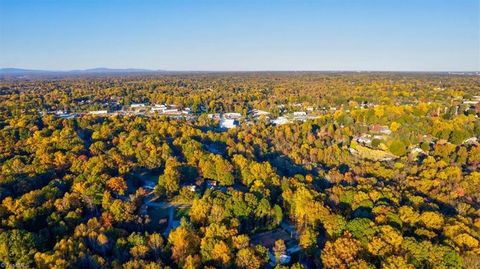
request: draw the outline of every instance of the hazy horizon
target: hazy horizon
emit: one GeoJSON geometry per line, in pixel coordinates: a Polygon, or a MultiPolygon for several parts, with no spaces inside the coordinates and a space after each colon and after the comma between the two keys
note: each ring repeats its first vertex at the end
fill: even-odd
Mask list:
{"type": "Polygon", "coordinates": [[[480,70],[479,1],[377,1],[373,0],[363,1],[205,1],[77,1],[22,1],[0,0],[0,67],[62,71],[104,67],[113,69],[126,68],[181,71],[376,71],[409,72],[474,72],[480,70]]]}
{"type": "Polygon", "coordinates": [[[102,69],[107,70],[129,70],[139,72],[186,72],[184,73],[193,72],[191,73],[200,72],[224,73],[247,72],[316,72],[333,72],[331,73],[340,72],[338,73],[347,72],[345,73],[351,72],[392,73],[464,73],[479,73],[480,70],[345,70],[330,70],[326,69],[322,70],[287,70],[289,69],[270,70],[266,69],[262,70],[202,70],[175,70],[160,68],[156,69],[152,69],[139,67],[117,67],[113,68],[100,66],[101,67],[90,67],[79,69],[68,68],[66,69],[45,69],[33,68],[11,67],[5,66],[7,67],[0,67],[0,71],[2,71],[10,69],[26,71],[53,72],[52,73],[58,72],[61,73],[75,72],[92,71],[97,70],[101,71],[102,69]]]}

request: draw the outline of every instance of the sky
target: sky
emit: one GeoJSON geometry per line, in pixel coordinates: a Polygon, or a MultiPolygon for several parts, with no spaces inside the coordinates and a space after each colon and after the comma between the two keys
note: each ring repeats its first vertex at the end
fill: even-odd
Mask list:
{"type": "Polygon", "coordinates": [[[199,71],[324,70],[413,71],[480,71],[480,0],[288,0],[64,0],[0,0],[0,67],[7,67],[52,70],[65,70],[101,67],[116,68],[140,68],[185,71],[199,71]]]}

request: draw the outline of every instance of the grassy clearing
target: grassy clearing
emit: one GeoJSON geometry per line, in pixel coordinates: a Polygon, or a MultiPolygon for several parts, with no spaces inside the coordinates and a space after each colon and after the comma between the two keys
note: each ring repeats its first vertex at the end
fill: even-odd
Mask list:
{"type": "Polygon", "coordinates": [[[389,152],[383,150],[379,150],[373,149],[363,146],[359,144],[355,141],[352,141],[351,146],[351,148],[355,150],[355,154],[361,158],[363,159],[367,159],[375,161],[383,161],[395,159],[397,158],[397,156],[389,152]]]}

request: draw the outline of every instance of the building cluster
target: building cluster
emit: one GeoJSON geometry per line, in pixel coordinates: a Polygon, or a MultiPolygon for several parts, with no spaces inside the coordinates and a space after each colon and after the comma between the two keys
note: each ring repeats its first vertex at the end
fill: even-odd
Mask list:
{"type": "Polygon", "coordinates": [[[387,138],[392,132],[388,126],[378,125],[380,124],[375,124],[368,127],[368,133],[363,133],[359,135],[354,137],[354,140],[360,144],[369,147],[374,147],[374,140],[381,141],[383,141],[387,139],[387,138]]]}
{"type": "Polygon", "coordinates": [[[152,106],[144,103],[137,103],[135,104],[131,104],[130,107],[129,111],[132,111],[137,114],[145,114],[149,113],[152,114],[156,114],[172,116],[179,116],[192,114],[190,108],[181,109],[174,105],[160,104],[156,104],[152,106]]]}
{"type": "Polygon", "coordinates": [[[471,111],[476,114],[479,115],[480,115],[480,96],[473,96],[472,98],[467,100],[463,100],[464,111],[467,112],[471,111]]]}
{"type": "MultiPolygon", "coordinates": [[[[273,117],[269,111],[254,109],[250,110],[246,116],[236,112],[218,113],[207,114],[207,118],[217,121],[219,129],[225,130],[235,128],[239,126],[243,123],[252,125],[254,121],[266,121],[275,125],[280,125],[292,123],[296,121],[305,121],[310,119],[314,119],[320,117],[316,114],[323,112],[319,110],[317,113],[313,107],[304,107],[305,110],[297,110],[302,105],[295,103],[289,107],[299,111],[287,112],[285,105],[279,105],[281,115],[277,117],[273,117]]],[[[121,115],[145,116],[164,115],[176,119],[188,119],[192,120],[197,118],[197,114],[192,112],[190,108],[181,108],[173,104],[157,104],[151,105],[147,103],[133,103],[128,106],[113,106],[109,105],[101,106],[105,108],[78,113],[72,113],[62,110],[41,113],[43,114],[53,114],[57,117],[64,119],[69,119],[85,115],[91,115],[103,117],[121,115]]],[[[88,100],[81,100],[85,104],[88,100]]]]}

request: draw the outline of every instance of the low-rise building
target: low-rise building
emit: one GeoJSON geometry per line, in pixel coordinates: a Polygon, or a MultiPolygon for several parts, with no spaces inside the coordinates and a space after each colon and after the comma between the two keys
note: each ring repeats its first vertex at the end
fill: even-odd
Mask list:
{"type": "Polygon", "coordinates": [[[478,141],[477,137],[473,137],[469,138],[465,140],[464,140],[463,144],[471,145],[475,145],[478,144],[478,141]]]}
{"type": "Polygon", "coordinates": [[[388,135],[392,134],[391,133],[391,131],[388,126],[384,126],[377,124],[373,124],[375,125],[370,126],[370,131],[374,133],[378,133],[388,135]]]}
{"type": "Polygon", "coordinates": [[[255,109],[254,108],[251,112],[253,118],[258,118],[264,116],[262,117],[267,117],[271,114],[269,112],[261,110],[255,109]]]}
{"type": "Polygon", "coordinates": [[[222,118],[220,121],[220,127],[222,128],[231,129],[237,127],[239,124],[238,120],[226,118],[222,118]]]}
{"type": "Polygon", "coordinates": [[[302,111],[295,111],[297,112],[293,112],[293,115],[296,117],[301,116],[305,116],[308,114],[306,112],[302,111]]]}
{"type": "Polygon", "coordinates": [[[243,116],[239,113],[230,112],[228,113],[224,113],[223,116],[224,118],[229,119],[237,119],[237,120],[241,118],[243,116]]]}
{"type": "Polygon", "coordinates": [[[169,108],[171,109],[167,109],[163,110],[163,114],[179,114],[182,113],[178,110],[180,109],[174,108],[169,108]]]}
{"type": "Polygon", "coordinates": [[[158,112],[162,112],[168,108],[166,105],[162,104],[158,104],[154,105],[152,108],[151,106],[151,111],[158,112]]]}
{"type": "Polygon", "coordinates": [[[276,125],[281,125],[291,123],[291,121],[285,117],[283,116],[281,116],[277,118],[272,120],[271,122],[276,125]]]}
{"type": "Polygon", "coordinates": [[[142,108],[146,106],[144,103],[133,103],[135,104],[131,104],[130,107],[133,108],[142,108]]]}
{"type": "Polygon", "coordinates": [[[196,185],[186,185],[185,188],[186,188],[192,192],[196,192],[196,185]]]}
{"type": "Polygon", "coordinates": [[[89,114],[94,115],[104,115],[108,114],[108,111],[106,110],[99,110],[95,111],[90,111],[89,114]]]}
{"type": "Polygon", "coordinates": [[[355,140],[359,143],[366,145],[371,145],[372,141],[371,136],[369,135],[363,134],[363,135],[356,137],[355,136],[355,140]]]}
{"type": "Polygon", "coordinates": [[[221,117],[219,113],[210,113],[212,114],[207,114],[207,117],[210,119],[212,119],[217,120],[221,118],[219,117],[221,117]]]}
{"type": "Polygon", "coordinates": [[[218,185],[217,182],[218,181],[212,180],[208,180],[205,182],[208,189],[209,187],[210,189],[214,188],[218,185]]]}

